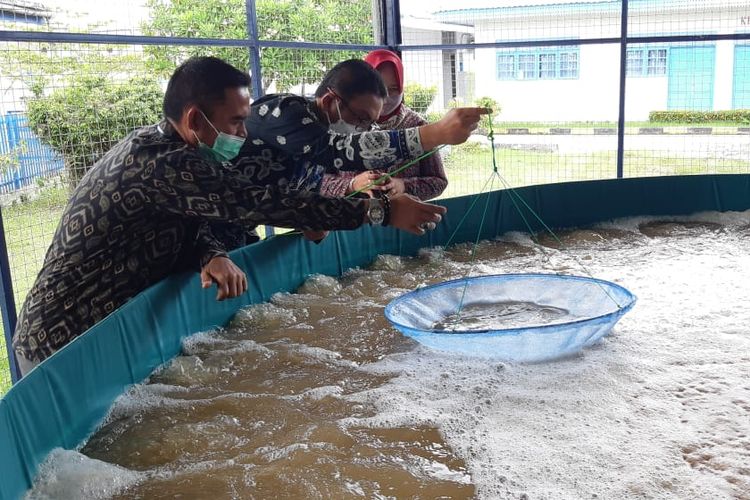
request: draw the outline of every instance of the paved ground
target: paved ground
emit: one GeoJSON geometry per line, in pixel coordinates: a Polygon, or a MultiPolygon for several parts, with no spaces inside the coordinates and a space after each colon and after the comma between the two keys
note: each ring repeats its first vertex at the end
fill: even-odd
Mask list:
{"type": "MultiPolygon", "coordinates": [[[[649,135],[625,135],[625,150],[647,151],[670,157],[687,157],[732,159],[750,161],[750,135],[705,135],[679,134],[649,135]]],[[[495,147],[567,154],[600,152],[617,150],[617,135],[573,135],[499,134],[495,133],[495,147]]],[[[486,139],[475,138],[477,142],[486,143],[486,139]]]]}

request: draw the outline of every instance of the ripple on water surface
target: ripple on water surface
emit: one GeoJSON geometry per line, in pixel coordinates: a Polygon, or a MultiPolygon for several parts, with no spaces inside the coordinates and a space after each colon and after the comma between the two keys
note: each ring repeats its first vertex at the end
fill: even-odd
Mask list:
{"type": "MultiPolygon", "coordinates": [[[[187,338],[183,354],[119,398],[102,427],[79,452],[54,452],[44,465],[30,498],[121,498],[186,497],[245,498],[522,498],[666,498],[683,499],[750,498],[750,312],[750,261],[747,244],[750,213],[706,214],[685,218],[628,219],[560,233],[559,240],[543,237],[535,244],[526,234],[510,233],[478,246],[473,273],[564,272],[583,274],[576,260],[585,264],[594,276],[621,284],[640,296],[637,305],[601,343],[573,358],[547,364],[511,365],[430,351],[399,335],[383,318],[383,307],[392,299],[415,288],[464,276],[470,268],[471,245],[425,251],[417,257],[380,256],[369,269],[351,271],[340,279],[313,276],[294,294],[277,294],[270,302],[240,310],[228,328],[187,338]]],[[[492,311],[474,309],[468,304],[462,320],[507,324],[508,318],[541,315],[546,322],[565,312],[523,304],[497,304],[492,311]]]]}

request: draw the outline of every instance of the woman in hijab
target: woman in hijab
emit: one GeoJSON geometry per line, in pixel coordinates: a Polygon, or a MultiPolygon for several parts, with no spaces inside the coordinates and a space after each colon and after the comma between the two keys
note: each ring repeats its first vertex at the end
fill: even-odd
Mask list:
{"type": "MultiPolygon", "coordinates": [[[[418,113],[406,106],[403,102],[404,85],[403,64],[398,55],[388,50],[380,49],[370,53],[363,59],[379,72],[388,90],[388,96],[385,100],[381,114],[377,122],[380,129],[402,129],[421,126],[427,123],[418,113]]],[[[422,200],[432,199],[440,195],[447,187],[447,180],[439,153],[433,154],[387,180],[382,185],[374,185],[367,191],[370,196],[377,196],[377,191],[383,191],[391,195],[405,192],[413,195],[422,200]]],[[[325,174],[321,188],[321,194],[332,197],[342,197],[363,188],[382,176],[382,173],[370,171],[361,173],[343,171],[336,174],[325,174]]],[[[401,165],[394,165],[389,171],[394,171],[401,165]]]]}

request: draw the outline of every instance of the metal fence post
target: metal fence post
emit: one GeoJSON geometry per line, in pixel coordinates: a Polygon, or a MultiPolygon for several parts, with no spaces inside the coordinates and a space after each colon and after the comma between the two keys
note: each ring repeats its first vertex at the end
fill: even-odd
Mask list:
{"type": "Polygon", "coordinates": [[[401,30],[400,7],[400,0],[385,0],[385,14],[386,18],[384,23],[385,31],[385,42],[391,50],[396,51],[402,42],[401,30]]]}
{"type": "Polygon", "coordinates": [[[621,23],[620,52],[620,67],[619,100],[618,130],[617,139],[617,178],[623,178],[624,174],[624,146],[625,124],[625,96],[627,71],[626,64],[627,60],[628,32],[628,0],[622,0],[621,23]]]}
{"type": "Polygon", "coordinates": [[[256,99],[263,95],[262,76],[262,71],[260,59],[259,46],[258,42],[257,17],[256,5],[255,0],[246,0],[246,13],[248,36],[251,43],[249,50],[250,63],[252,80],[252,88],[253,98],[256,99]]]}
{"type": "MultiPolygon", "coordinates": [[[[259,41],[257,25],[257,17],[256,4],[255,0],[246,0],[246,13],[248,37],[251,43],[249,47],[249,53],[251,72],[251,77],[252,93],[253,99],[257,99],[263,95],[262,75],[262,71],[259,48],[259,41]]],[[[275,233],[272,226],[265,226],[265,231],[266,237],[271,236],[275,233]]]]}
{"type": "MultiPolygon", "coordinates": [[[[16,149],[20,141],[19,123],[18,114],[9,112],[6,115],[6,126],[9,150],[13,154],[15,154],[16,149]]],[[[20,167],[13,169],[13,189],[17,190],[22,187],[21,180],[21,171],[20,167]]]]}
{"type": "Polygon", "coordinates": [[[2,314],[2,318],[8,358],[12,382],[15,383],[21,378],[12,347],[12,337],[16,327],[17,317],[13,288],[3,221],[2,209],[0,206],[0,310],[2,314]]]}

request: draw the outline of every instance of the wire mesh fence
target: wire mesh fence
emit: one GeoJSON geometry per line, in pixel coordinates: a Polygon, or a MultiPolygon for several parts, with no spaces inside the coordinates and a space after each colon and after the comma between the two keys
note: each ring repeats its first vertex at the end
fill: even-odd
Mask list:
{"type": "MultiPolygon", "coordinates": [[[[750,172],[750,110],[750,66],[750,15],[743,0],[641,0],[629,2],[625,59],[625,108],[619,108],[623,2],[517,1],[504,3],[469,1],[457,8],[454,2],[435,0],[428,8],[419,0],[402,0],[400,6],[401,55],[404,65],[404,104],[434,123],[453,107],[475,105],[492,108],[490,116],[465,145],[446,147],[440,152],[449,183],[442,198],[479,192],[492,170],[493,152],[503,176],[511,186],[617,177],[619,132],[624,133],[623,176],[750,172]],[[711,35],[711,40],[670,39],[670,36],[711,35]],[[493,131],[495,148],[491,150],[489,132],[493,131]],[[617,127],[622,112],[625,128],[617,127]]],[[[364,57],[367,46],[381,43],[386,3],[372,0],[256,0],[257,25],[252,29],[246,0],[156,0],[94,3],[82,0],[56,0],[47,2],[0,2],[0,31],[29,34],[81,33],[77,41],[6,36],[0,44],[0,197],[16,304],[19,308],[39,269],[72,187],[109,148],[135,128],[159,122],[164,85],[175,66],[191,55],[216,55],[245,71],[252,71],[251,47],[257,32],[261,93],[289,92],[312,97],[325,72],[343,59],[364,57]],[[174,37],[175,42],[157,44],[142,37],[174,37]],[[92,39],[98,35],[129,35],[133,39],[92,39]]],[[[0,344],[0,395],[9,385],[6,349],[0,344]]]]}

